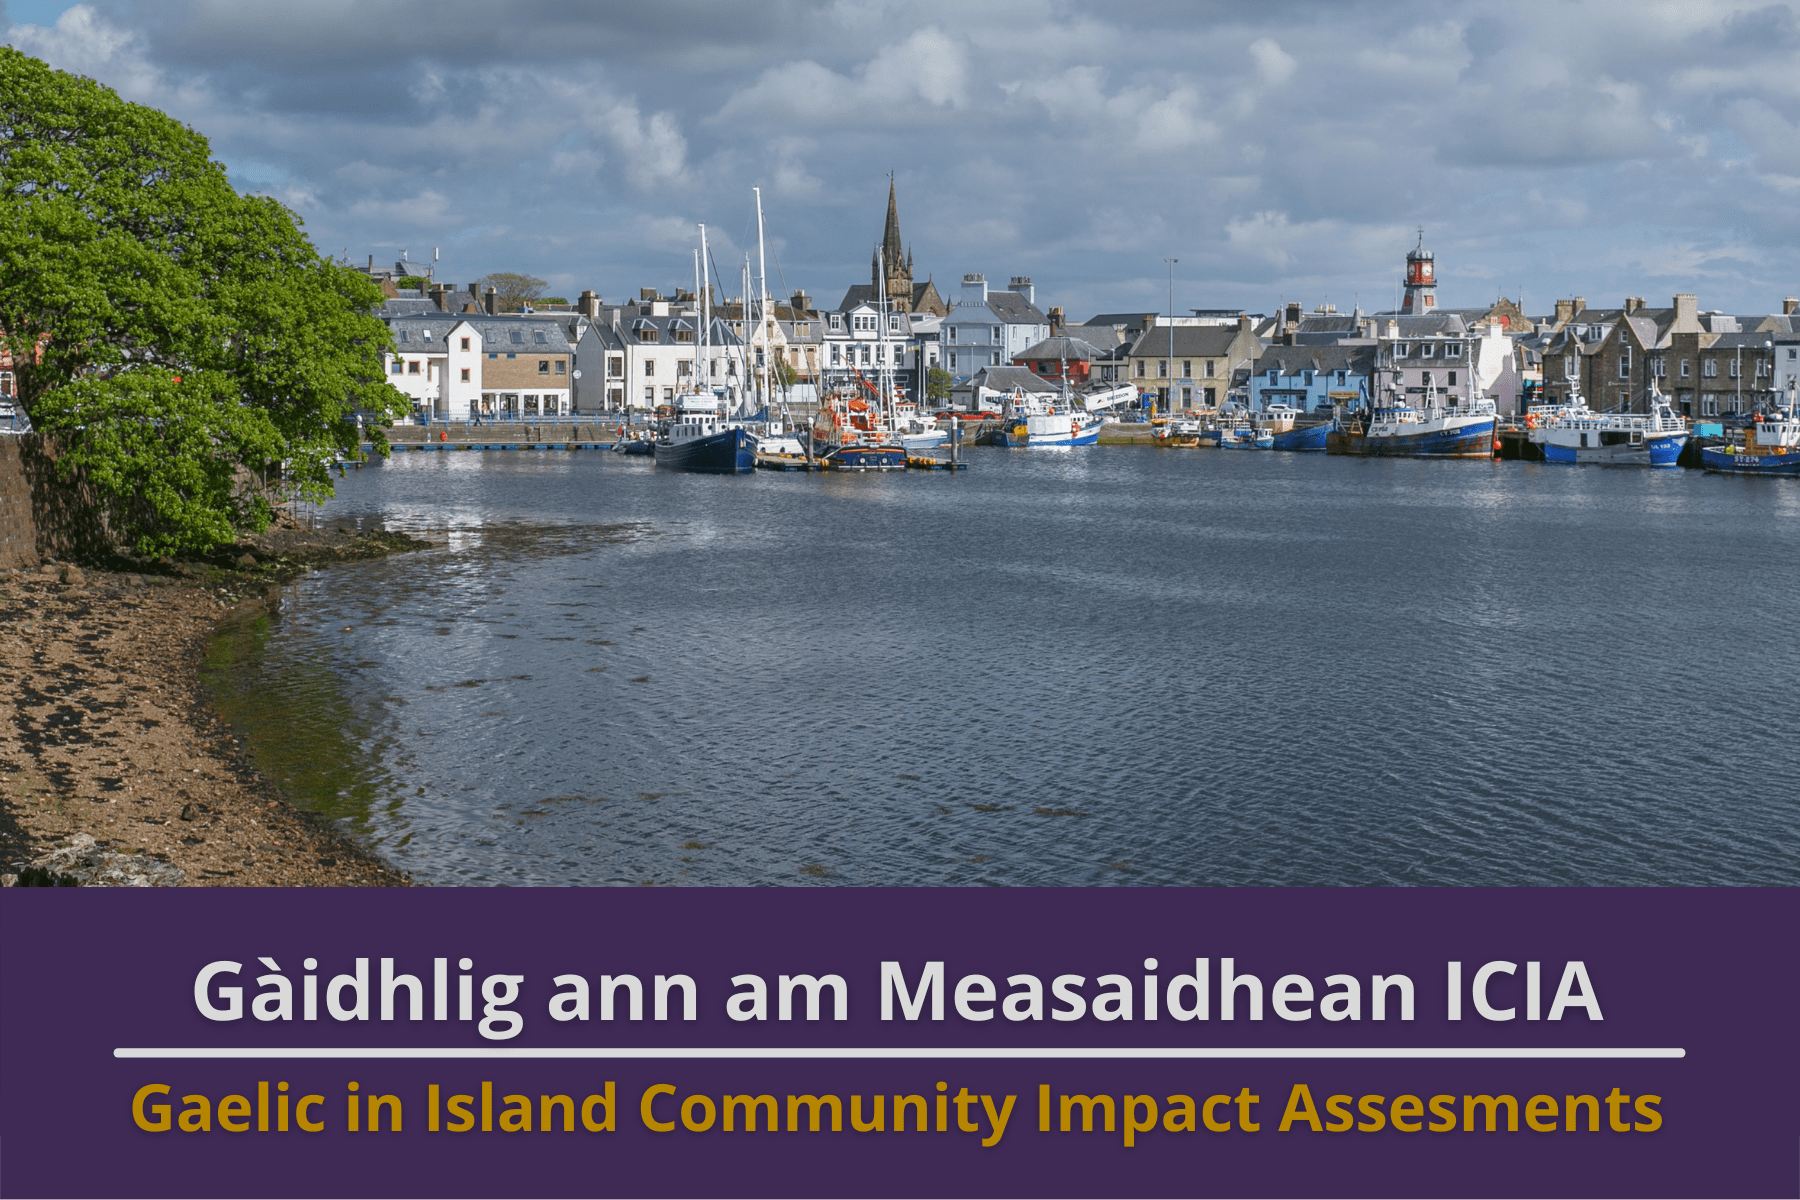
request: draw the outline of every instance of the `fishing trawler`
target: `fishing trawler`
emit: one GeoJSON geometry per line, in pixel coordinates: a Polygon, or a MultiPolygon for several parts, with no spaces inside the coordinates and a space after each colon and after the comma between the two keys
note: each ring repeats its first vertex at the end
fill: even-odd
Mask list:
{"type": "Polygon", "coordinates": [[[1527,414],[1528,438],[1541,446],[1546,463],[1591,463],[1675,467],[1690,434],[1685,420],[1676,414],[1652,382],[1649,413],[1594,412],[1577,397],[1554,415],[1527,414]]]}
{"type": "Polygon", "coordinates": [[[1429,383],[1421,406],[1417,407],[1402,402],[1375,409],[1366,432],[1360,439],[1360,447],[1347,452],[1378,456],[1492,458],[1498,411],[1490,398],[1471,398],[1468,404],[1440,404],[1435,383],[1429,383]]]}
{"type": "Polygon", "coordinates": [[[904,470],[906,463],[906,447],[887,420],[881,391],[863,381],[866,392],[862,395],[836,391],[821,405],[810,430],[814,455],[828,468],[836,470],[863,471],[904,470]]]}
{"type": "Polygon", "coordinates": [[[1800,408],[1797,404],[1796,392],[1800,383],[1790,382],[1786,407],[1773,406],[1768,414],[1756,413],[1741,442],[1720,447],[1702,447],[1701,452],[1703,467],[1710,472],[1800,476],[1800,408]]]}
{"type": "Polygon", "coordinates": [[[751,473],[755,466],[755,436],[740,422],[728,421],[725,400],[700,382],[708,378],[711,322],[710,305],[710,264],[707,256],[705,226],[700,227],[700,245],[695,258],[696,292],[700,330],[696,341],[689,387],[678,396],[676,409],[652,442],[655,465],[696,473],[725,474],[751,473]]]}

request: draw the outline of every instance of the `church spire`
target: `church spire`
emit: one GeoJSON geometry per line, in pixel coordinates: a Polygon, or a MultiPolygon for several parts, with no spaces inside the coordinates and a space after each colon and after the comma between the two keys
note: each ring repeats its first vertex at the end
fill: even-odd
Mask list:
{"type": "Polygon", "coordinates": [[[897,202],[894,179],[890,173],[890,190],[883,241],[883,256],[890,266],[899,265],[904,259],[897,209],[897,202]]]}

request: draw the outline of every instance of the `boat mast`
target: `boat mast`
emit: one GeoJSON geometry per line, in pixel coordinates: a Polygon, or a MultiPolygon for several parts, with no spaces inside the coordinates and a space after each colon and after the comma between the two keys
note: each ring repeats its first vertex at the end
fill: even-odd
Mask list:
{"type": "Polygon", "coordinates": [[[769,309],[766,279],[766,255],[763,216],[760,199],[760,186],[754,190],[756,204],[758,237],[759,315],[758,326],[763,345],[763,355],[759,382],[764,408],[768,405],[771,393],[772,341],[769,330],[769,309]]]}
{"type": "Polygon", "coordinates": [[[884,420],[892,416],[892,412],[883,412],[880,407],[885,405],[891,408],[889,393],[890,385],[888,375],[886,347],[887,327],[887,296],[885,282],[885,267],[884,256],[878,251],[876,255],[878,266],[878,282],[877,351],[880,368],[878,372],[879,391],[877,412],[884,420]]]}
{"type": "MultiPolygon", "coordinates": [[[[699,226],[701,241],[700,253],[701,267],[701,287],[699,293],[699,305],[701,328],[696,343],[697,371],[700,356],[710,349],[710,274],[705,226],[702,222],[699,226]]],[[[706,386],[706,393],[711,396],[710,377],[702,376],[706,386]]],[[[705,354],[709,360],[711,354],[705,354]]]]}
{"type": "MultiPolygon", "coordinates": [[[[694,342],[695,348],[693,356],[693,376],[690,382],[690,391],[697,394],[700,375],[700,354],[701,340],[697,334],[694,342]]],[[[694,253],[694,272],[696,305],[700,292],[701,269],[700,260],[701,252],[697,249],[694,253]]]]}

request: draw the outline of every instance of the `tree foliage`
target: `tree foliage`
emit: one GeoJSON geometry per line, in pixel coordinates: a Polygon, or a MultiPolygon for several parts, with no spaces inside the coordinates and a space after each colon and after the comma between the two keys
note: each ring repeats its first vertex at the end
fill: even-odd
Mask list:
{"type": "Polygon", "coordinates": [[[496,289],[496,305],[499,312],[518,312],[525,304],[537,302],[542,299],[546,281],[525,274],[501,272],[487,275],[478,281],[477,285],[484,295],[487,288],[491,286],[496,289]]]}
{"type": "Polygon", "coordinates": [[[58,468],[81,472],[104,494],[117,530],[144,553],[203,548],[266,526],[271,505],[260,484],[277,464],[285,493],[319,500],[329,495],[331,462],[358,454],[357,411],[384,422],[411,407],[383,376],[381,354],[392,342],[374,313],[382,294],[365,275],[321,258],[299,230],[299,218],[271,198],[236,194],[202,136],[154,109],[125,102],[110,90],[0,46],[0,332],[13,356],[19,402],[35,428],[66,444],[58,468]]]}
{"type": "Polygon", "coordinates": [[[940,404],[947,403],[950,397],[954,378],[947,370],[934,366],[928,370],[926,390],[928,399],[940,404]]]}

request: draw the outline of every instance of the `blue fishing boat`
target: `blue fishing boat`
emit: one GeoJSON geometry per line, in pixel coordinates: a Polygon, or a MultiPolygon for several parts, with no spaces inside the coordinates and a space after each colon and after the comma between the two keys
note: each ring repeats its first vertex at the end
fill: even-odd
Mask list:
{"type": "Polygon", "coordinates": [[[1403,402],[1374,409],[1365,435],[1342,440],[1328,436],[1328,447],[1344,452],[1378,456],[1492,458],[1498,414],[1491,398],[1472,398],[1463,404],[1440,404],[1434,385],[1428,383],[1424,402],[1419,408],[1403,402]]]}
{"type": "Polygon", "coordinates": [[[672,422],[666,433],[654,443],[654,461],[657,466],[698,473],[727,474],[751,473],[755,468],[756,439],[748,430],[737,426],[723,426],[715,421],[672,422]]]}
{"type": "Polygon", "coordinates": [[[1800,476],[1800,410],[1796,406],[1796,385],[1790,385],[1787,408],[1775,408],[1769,415],[1756,414],[1752,425],[1745,430],[1742,441],[1718,447],[1704,447],[1701,452],[1705,470],[1725,473],[1800,476]]]}

